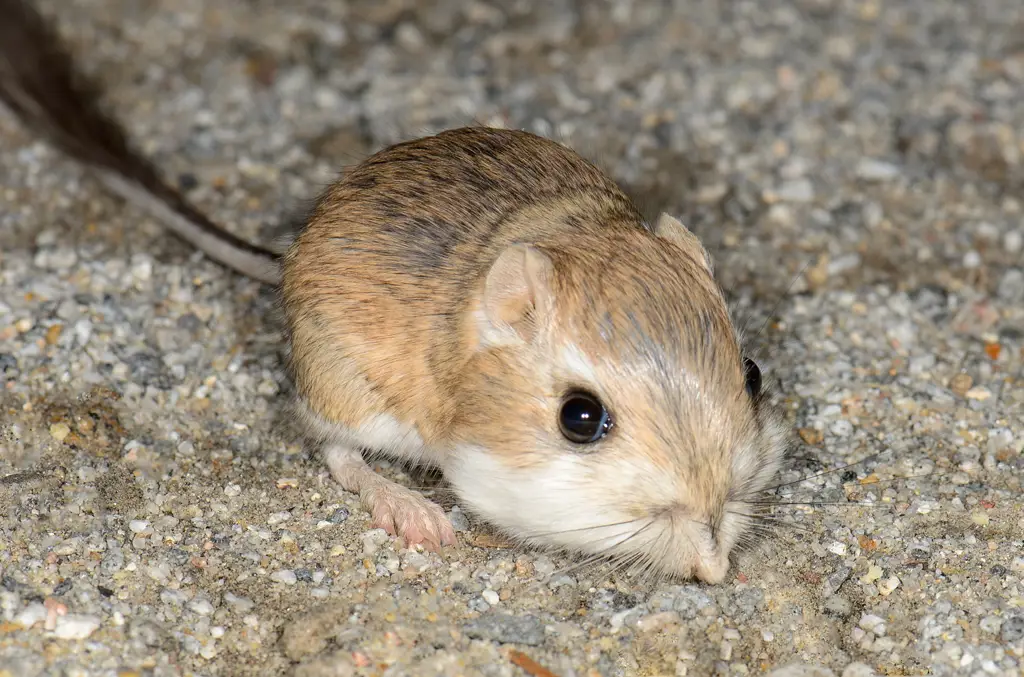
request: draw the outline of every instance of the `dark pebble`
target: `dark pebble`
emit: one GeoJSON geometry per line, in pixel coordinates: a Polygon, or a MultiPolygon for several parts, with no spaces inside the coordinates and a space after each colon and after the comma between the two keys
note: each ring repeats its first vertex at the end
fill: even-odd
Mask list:
{"type": "Polygon", "coordinates": [[[180,548],[170,548],[168,551],[168,557],[173,564],[180,567],[189,563],[191,559],[192,555],[188,552],[180,548]]]}
{"type": "Polygon", "coordinates": [[[990,573],[996,576],[1004,576],[1007,572],[1007,568],[1001,565],[997,564],[990,568],[990,573]]]}
{"type": "Polygon", "coordinates": [[[195,332],[203,326],[203,322],[193,313],[188,313],[179,317],[176,322],[177,327],[191,332],[195,332]]]}
{"type": "Polygon", "coordinates": [[[194,174],[188,173],[183,173],[178,176],[178,184],[181,190],[186,191],[192,190],[198,186],[198,181],[194,174]]]}
{"type": "Polygon", "coordinates": [[[347,520],[350,515],[350,510],[346,507],[340,507],[333,512],[328,519],[328,521],[334,524],[339,524],[347,520]]]}
{"type": "Polygon", "coordinates": [[[5,353],[0,353],[0,372],[10,369],[11,370],[17,369],[17,360],[13,355],[5,353]]]}
{"type": "Polygon", "coordinates": [[[97,590],[103,597],[107,598],[111,597],[115,592],[111,589],[101,585],[102,586],[97,586],[97,590]]]}
{"type": "Polygon", "coordinates": [[[633,608],[639,605],[641,601],[636,594],[627,594],[620,592],[616,592],[612,599],[612,606],[615,611],[620,611],[633,608]]]}
{"type": "Polygon", "coordinates": [[[312,571],[307,568],[298,568],[293,571],[298,581],[305,582],[312,582],[313,578],[312,571]]]}
{"type": "Polygon", "coordinates": [[[72,587],[73,584],[71,579],[65,579],[55,586],[52,592],[52,596],[61,596],[68,592],[72,587]]]}
{"type": "Polygon", "coordinates": [[[1002,625],[1000,635],[1002,640],[1009,643],[1016,642],[1024,637],[1024,616],[1011,616],[1005,620],[1002,625]]]}

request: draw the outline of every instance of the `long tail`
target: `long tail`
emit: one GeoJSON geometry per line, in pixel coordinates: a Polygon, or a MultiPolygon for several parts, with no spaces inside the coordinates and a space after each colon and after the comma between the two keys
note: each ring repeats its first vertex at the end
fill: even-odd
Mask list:
{"type": "Polygon", "coordinates": [[[183,196],[162,179],[157,169],[131,145],[121,124],[103,113],[98,102],[99,89],[78,71],[56,32],[46,22],[29,0],[0,0],[0,100],[30,129],[43,136],[64,153],[94,170],[107,188],[123,198],[145,209],[168,229],[212,258],[250,277],[271,284],[278,284],[280,277],[278,255],[246,242],[219,227],[187,202],[183,196]]]}

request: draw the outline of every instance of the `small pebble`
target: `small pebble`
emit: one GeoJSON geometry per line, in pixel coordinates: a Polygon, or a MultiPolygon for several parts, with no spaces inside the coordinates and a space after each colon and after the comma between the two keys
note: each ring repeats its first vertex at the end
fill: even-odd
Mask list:
{"type": "Polygon", "coordinates": [[[814,188],[812,183],[807,179],[796,179],[786,182],[780,186],[776,194],[779,199],[785,202],[796,202],[800,203],[813,201],[814,195],[814,188]]]}
{"type": "Polygon", "coordinates": [[[53,633],[57,637],[61,639],[79,640],[87,638],[97,630],[101,623],[101,619],[95,616],[78,614],[69,614],[58,617],[53,633]]]}
{"type": "Polygon", "coordinates": [[[860,578],[860,581],[865,584],[874,582],[880,579],[884,573],[882,568],[876,565],[870,565],[868,570],[865,575],[860,578]]]}
{"type": "Polygon", "coordinates": [[[949,387],[953,392],[962,397],[970,390],[973,383],[973,380],[971,376],[965,373],[959,373],[950,380],[949,387]]]}
{"type": "Polygon", "coordinates": [[[275,581],[288,585],[294,585],[299,580],[295,572],[291,570],[283,569],[285,570],[278,570],[270,574],[270,578],[275,581]]]}
{"type": "Polygon", "coordinates": [[[67,438],[71,431],[69,426],[64,423],[55,423],[50,426],[49,432],[52,437],[59,442],[63,442],[67,438]]]}
{"type": "Polygon", "coordinates": [[[14,623],[24,628],[32,628],[35,624],[44,622],[48,613],[47,608],[41,603],[33,603],[26,607],[13,618],[14,623]]]}
{"type": "Polygon", "coordinates": [[[1013,615],[1008,617],[1003,621],[1000,633],[1000,638],[1007,643],[1012,643],[1020,641],[1024,636],[1024,615],[1013,615]]]}
{"type": "Polygon", "coordinates": [[[189,608],[196,613],[203,616],[208,616],[214,612],[214,607],[207,599],[196,599],[189,604],[189,608]]]}
{"type": "Polygon", "coordinates": [[[287,511],[281,511],[270,515],[267,520],[267,523],[271,526],[276,526],[285,522],[291,519],[291,513],[287,511]]]}
{"type": "Polygon", "coordinates": [[[870,181],[884,181],[893,179],[900,175],[900,169],[895,165],[884,161],[868,158],[864,158],[859,162],[856,172],[858,177],[870,181]]]}
{"type": "Polygon", "coordinates": [[[456,532],[467,532],[470,528],[470,524],[468,518],[459,506],[454,506],[449,514],[449,518],[453,527],[456,532]]]}
{"type": "Polygon", "coordinates": [[[866,631],[871,632],[877,636],[884,636],[886,633],[886,624],[884,619],[876,615],[868,614],[863,614],[858,622],[858,626],[866,631]]]}
{"type": "Polygon", "coordinates": [[[900,581],[898,577],[892,576],[878,583],[877,585],[879,592],[882,596],[888,596],[900,585],[900,581]]]}

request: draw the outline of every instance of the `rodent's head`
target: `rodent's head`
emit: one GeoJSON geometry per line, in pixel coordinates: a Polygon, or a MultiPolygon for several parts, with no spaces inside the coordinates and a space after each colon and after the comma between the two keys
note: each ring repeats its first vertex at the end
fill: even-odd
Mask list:
{"type": "Polygon", "coordinates": [[[762,394],[758,366],[743,357],[724,299],[712,276],[710,259],[696,238],[679,222],[663,214],[653,231],[622,231],[585,247],[518,244],[505,249],[492,266],[473,305],[470,329],[476,348],[473,367],[466,369],[464,397],[454,432],[458,444],[446,473],[468,508],[523,542],[606,556],[645,572],[720,582],[729,570],[729,554],[750,526],[751,500],[772,481],[784,454],[786,433],[779,416],[762,394]]]}

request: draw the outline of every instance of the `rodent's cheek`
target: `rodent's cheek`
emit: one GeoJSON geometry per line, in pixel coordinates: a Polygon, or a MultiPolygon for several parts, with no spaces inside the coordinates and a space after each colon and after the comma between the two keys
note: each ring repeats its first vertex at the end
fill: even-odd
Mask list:
{"type": "Polygon", "coordinates": [[[662,475],[642,460],[606,458],[598,460],[593,457],[556,452],[529,466],[510,464],[502,456],[477,445],[461,445],[454,450],[444,471],[467,508],[518,538],[586,549],[602,540],[611,543],[633,534],[650,521],[650,500],[646,494],[662,475]]]}
{"type": "Polygon", "coordinates": [[[733,459],[733,469],[734,485],[743,487],[749,495],[757,494],[769,486],[777,476],[789,445],[791,432],[781,415],[775,410],[767,410],[759,414],[759,429],[757,434],[751,438],[749,442],[738,447],[733,459]]]}

